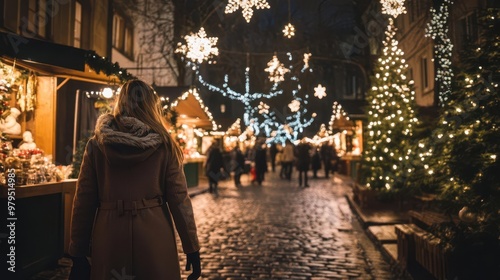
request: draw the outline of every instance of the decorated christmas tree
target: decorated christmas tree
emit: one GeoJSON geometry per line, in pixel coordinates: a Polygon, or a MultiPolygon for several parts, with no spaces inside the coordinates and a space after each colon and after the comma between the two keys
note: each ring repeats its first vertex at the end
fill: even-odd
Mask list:
{"type": "Polygon", "coordinates": [[[368,104],[367,113],[366,138],[366,147],[364,151],[362,177],[363,182],[368,187],[373,189],[394,191],[404,189],[409,185],[408,178],[415,169],[415,154],[412,150],[414,143],[413,134],[418,121],[415,115],[415,94],[413,88],[413,81],[406,77],[408,67],[403,56],[403,52],[398,46],[398,42],[395,38],[396,29],[393,22],[393,18],[389,18],[384,45],[383,52],[375,67],[375,73],[372,79],[372,87],[366,96],[368,104]]]}
{"type": "MultiPolygon", "coordinates": [[[[500,154],[500,96],[498,85],[500,81],[500,9],[487,9],[479,18],[481,34],[479,43],[469,46],[460,58],[453,92],[449,102],[445,107],[437,129],[430,140],[432,153],[428,163],[428,175],[425,183],[441,188],[442,194],[441,198],[445,202],[446,210],[451,214],[458,214],[463,221],[469,223],[466,231],[475,232],[487,232],[498,238],[500,231],[498,225],[500,221],[500,164],[498,158],[500,154]]],[[[461,229],[462,234],[466,233],[461,229]]]]}

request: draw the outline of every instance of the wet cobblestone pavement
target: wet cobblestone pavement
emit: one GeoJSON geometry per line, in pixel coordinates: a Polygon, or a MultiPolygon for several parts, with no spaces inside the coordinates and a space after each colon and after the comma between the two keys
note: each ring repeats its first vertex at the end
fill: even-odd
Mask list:
{"type": "MultiPolygon", "coordinates": [[[[193,197],[193,205],[201,244],[202,272],[202,279],[399,279],[393,276],[389,265],[365,234],[350,209],[345,194],[351,190],[339,177],[327,179],[310,179],[310,188],[299,188],[296,180],[289,181],[279,179],[274,173],[268,173],[266,180],[261,186],[248,184],[246,176],[242,178],[243,187],[237,188],[229,181],[222,182],[219,188],[219,195],[204,193],[193,197]]],[[[69,268],[67,262],[62,261],[62,266],[56,270],[44,272],[31,279],[67,279],[69,268]]],[[[181,267],[185,267],[185,255],[180,252],[181,267]]],[[[185,280],[189,272],[182,271],[185,280]]]]}

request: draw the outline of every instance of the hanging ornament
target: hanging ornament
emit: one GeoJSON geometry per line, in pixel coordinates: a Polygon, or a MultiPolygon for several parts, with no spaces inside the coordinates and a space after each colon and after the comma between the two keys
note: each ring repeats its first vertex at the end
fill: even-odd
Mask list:
{"type": "Polygon", "coordinates": [[[283,32],[285,37],[290,38],[294,36],[295,34],[295,27],[290,23],[289,23],[284,27],[283,32]]]}
{"type": "Polygon", "coordinates": [[[459,216],[460,220],[466,223],[472,223],[478,221],[477,214],[472,212],[467,206],[464,206],[459,212],[459,216]]]}
{"type": "Polygon", "coordinates": [[[406,14],[406,10],[404,4],[405,0],[380,0],[382,7],[382,13],[385,14],[393,16],[395,19],[398,15],[402,14],[406,14]]]}
{"type": "Polygon", "coordinates": [[[267,114],[269,113],[269,109],[270,107],[268,105],[261,101],[259,105],[258,104],[259,114],[267,114]]]}
{"type": "Polygon", "coordinates": [[[201,28],[198,33],[184,36],[187,46],[180,43],[178,44],[178,48],[174,51],[183,55],[188,59],[193,62],[197,63],[201,63],[206,60],[218,55],[218,49],[216,46],[218,39],[217,37],[208,37],[204,29],[205,28],[201,28]]]}
{"type": "Polygon", "coordinates": [[[314,96],[320,99],[321,99],[326,96],[326,87],[324,87],[320,84],[318,84],[318,86],[314,88],[315,91],[314,96]]]}
{"type": "Polygon", "coordinates": [[[257,9],[270,9],[270,5],[268,4],[266,0],[229,0],[229,1],[225,8],[225,13],[227,14],[232,13],[241,8],[243,16],[247,22],[248,23],[251,19],[253,15],[253,6],[257,9]]]}
{"type": "Polygon", "coordinates": [[[267,63],[268,68],[264,70],[269,73],[269,79],[271,82],[278,83],[284,81],[284,75],[290,71],[288,68],[284,67],[284,64],[280,62],[276,55],[274,55],[272,60],[267,63]]]}

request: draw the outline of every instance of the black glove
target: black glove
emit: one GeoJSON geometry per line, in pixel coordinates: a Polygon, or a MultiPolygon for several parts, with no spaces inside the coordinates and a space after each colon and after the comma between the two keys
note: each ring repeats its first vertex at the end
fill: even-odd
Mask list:
{"type": "Polygon", "coordinates": [[[197,252],[189,253],[187,254],[187,258],[186,271],[190,271],[192,265],[193,268],[193,273],[188,276],[188,280],[194,280],[198,279],[201,275],[201,265],[200,254],[198,250],[197,252]]]}
{"type": "Polygon", "coordinates": [[[86,257],[71,257],[73,263],[69,277],[69,280],[88,280],[90,279],[90,275],[91,267],[86,257]]]}

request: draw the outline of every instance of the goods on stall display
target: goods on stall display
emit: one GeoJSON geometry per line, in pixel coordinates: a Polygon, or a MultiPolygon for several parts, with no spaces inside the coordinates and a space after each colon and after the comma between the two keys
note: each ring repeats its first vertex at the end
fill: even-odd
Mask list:
{"type": "Polygon", "coordinates": [[[7,172],[11,172],[14,170],[17,186],[28,185],[60,181],[65,178],[63,170],[52,163],[51,156],[45,156],[43,151],[37,148],[33,149],[13,149],[12,142],[4,138],[5,139],[0,140],[1,144],[0,163],[0,185],[6,185],[7,172]]]}

